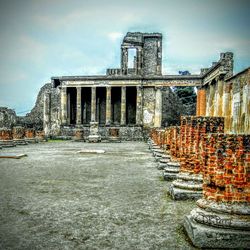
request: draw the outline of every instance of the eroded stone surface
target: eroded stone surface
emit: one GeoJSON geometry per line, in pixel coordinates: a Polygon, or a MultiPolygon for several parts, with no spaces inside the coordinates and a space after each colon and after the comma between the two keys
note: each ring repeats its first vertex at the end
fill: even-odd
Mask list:
{"type": "Polygon", "coordinates": [[[160,181],[160,172],[156,169],[154,160],[145,143],[140,142],[106,143],[94,144],[69,142],[49,142],[1,150],[5,152],[28,153],[28,157],[15,161],[3,158],[0,162],[0,249],[7,249],[194,249],[186,239],[180,227],[183,222],[184,215],[189,213],[196,204],[191,201],[173,202],[166,194],[168,183],[160,181]],[[106,149],[106,154],[90,155],[75,154],[84,147],[91,149],[106,149]]]}

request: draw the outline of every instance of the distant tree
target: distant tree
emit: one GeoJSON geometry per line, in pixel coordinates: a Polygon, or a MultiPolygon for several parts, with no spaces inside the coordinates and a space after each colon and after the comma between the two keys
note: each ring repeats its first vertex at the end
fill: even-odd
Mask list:
{"type": "Polygon", "coordinates": [[[196,94],[194,90],[194,87],[189,86],[185,87],[183,86],[179,86],[181,87],[174,87],[173,90],[179,98],[184,105],[188,105],[196,103],[196,94]]]}
{"type": "Polygon", "coordinates": [[[178,71],[179,75],[190,75],[192,74],[188,71],[187,70],[183,71],[178,71]]]}

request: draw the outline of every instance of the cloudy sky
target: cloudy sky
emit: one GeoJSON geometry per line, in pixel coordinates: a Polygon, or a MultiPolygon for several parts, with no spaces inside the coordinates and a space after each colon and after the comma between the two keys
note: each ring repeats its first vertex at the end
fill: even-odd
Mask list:
{"type": "Polygon", "coordinates": [[[14,109],[19,114],[24,116],[24,111],[30,111],[35,103],[37,93],[43,84],[50,81],[50,76],[73,75],[89,75],[104,74],[107,67],[119,67],[120,61],[120,42],[127,31],[158,32],[163,33],[163,74],[177,74],[178,70],[189,70],[192,74],[199,73],[201,67],[209,67],[213,61],[219,60],[219,52],[233,51],[235,56],[235,74],[250,65],[250,0],[128,0],[124,1],[116,0],[0,0],[0,106],[7,106],[14,109]]]}

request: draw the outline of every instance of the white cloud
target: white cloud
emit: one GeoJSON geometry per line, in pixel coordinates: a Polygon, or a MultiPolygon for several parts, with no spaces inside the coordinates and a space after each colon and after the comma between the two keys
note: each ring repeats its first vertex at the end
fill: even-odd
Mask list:
{"type": "Polygon", "coordinates": [[[108,38],[113,42],[115,42],[119,39],[123,37],[124,34],[120,32],[111,32],[107,34],[108,38]]]}

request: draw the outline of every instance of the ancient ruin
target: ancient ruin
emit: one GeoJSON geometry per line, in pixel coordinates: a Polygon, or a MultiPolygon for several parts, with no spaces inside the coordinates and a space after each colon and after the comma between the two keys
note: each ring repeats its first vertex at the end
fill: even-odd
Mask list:
{"type": "MultiPolygon", "coordinates": [[[[203,248],[247,248],[250,244],[249,204],[250,200],[249,181],[250,145],[250,67],[233,76],[233,53],[229,52],[221,53],[218,62],[213,62],[212,67],[202,69],[199,75],[186,74],[178,75],[162,75],[162,33],[127,32],[121,45],[121,68],[107,69],[106,75],[92,76],[53,76],[50,83],[45,84],[39,92],[35,106],[31,112],[24,117],[17,117],[13,110],[6,108],[0,108],[0,149],[44,141],[46,139],[70,139],[73,144],[76,140],[81,145],[86,142],[102,142],[116,154],[115,148],[109,142],[135,141],[124,149],[129,153],[124,156],[121,142],[118,156],[129,161],[129,155],[133,155],[136,166],[142,168],[137,161],[136,148],[130,148],[133,143],[142,148],[142,142],[134,142],[148,140],[149,148],[156,161],[148,162],[160,171],[170,198],[174,200],[197,200],[197,206],[184,218],[184,228],[195,246],[203,248]],[[187,112],[172,87],[197,87],[196,115],[191,111],[187,112]],[[177,120],[175,109],[181,110],[180,126],[172,121],[177,120]],[[131,66],[131,50],[135,51],[131,66]]],[[[106,150],[94,148],[94,143],[91,149],[76,149],[78,155],[98,154],[108,156],[106,150]]],[[[115,159],[120,168],[120,159],[115,159]]],[[[93,168],[94,161],[90,161],[89,163],[93,168]]],[[[70,156],[70,150],[64,149],[70,156]]],[[[61,148],[57,146],[57,152],[61,148]]],[[[13,157],[12,151],[9,157],[13,157]]],[[[142,154],[139,158],[143,160],[142,154]]]]}
{"type": "Polygon", "coordinates": [[[90,131],[90,124],[94,122],[98,124],[99,133],[102,139],[108,139],[110,134],[110,129],[117,129],[119,132],[119,138],[127,140],[137,140],[143,139],[143,130],[153,127],[160,127],[168,122],[171,115],[166,115],[170,108],[171,91],[170,86],[200,86],[202,82],[202,75],[162,75],[162,35],[159,33],[152,33],[128,32],[121,45],[121,67],[116,69],[107,69],[106,75],[98,76],[68,76],[52,77],[52,88],[45,94],[44,117],[44,128],[46,136],[64,136],[69,137],[74,135],[76,130],[82,129],[84,138],[88,138],[90,131]],[[132,69],[128,66],[130,50],[136,50],[136,55],[133,59],[134,63],[132,69]]]}

